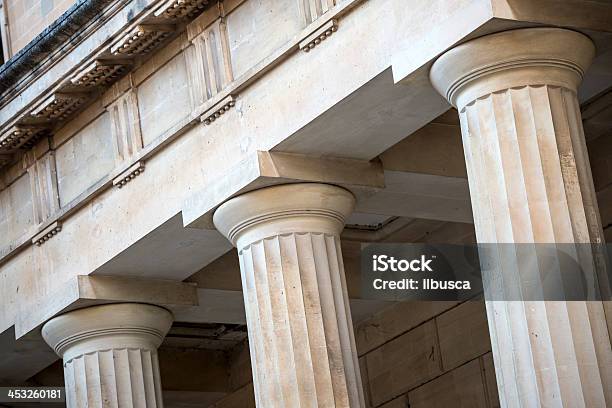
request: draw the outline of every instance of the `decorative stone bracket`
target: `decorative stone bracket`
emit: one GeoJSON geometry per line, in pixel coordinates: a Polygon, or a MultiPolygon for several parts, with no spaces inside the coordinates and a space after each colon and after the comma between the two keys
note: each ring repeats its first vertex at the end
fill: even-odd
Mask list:
{"type": "Polygon", "coordinates": [[[58,221],[56,221],[43,230],[32,239],[32,243],[36,245],[36,246],[40,246],[50,239],[54,237],[58,233],[61,231],[62,227],[61,223],[58,221]]]}
{"type": "Polygon", "coordinates": [[[102,86],[109,85],[123,75],[131,64],[131,61],[125,60],[110,60],[98,59],[71,77],[70,81],[71,85],[87,87],[102,86]]]}
{"type": "Polygon", "coordinates": [[[235,106],[235,98],[231,95],[221,101],[203,114],[200,119],[205,125],[209,125],[217,119],[231,108],[235,106]]]}
{"type": "Polygon", "coordinates": [[[53,120],[63,120],[65,119],[79,108],[87,99],[87,95],[82,93],[56,93],[44,101],[35,109],[31,112],[31,116],[38,119],[53,120]]]}
{"type": "Polygon", "coordinates": [[[30,148],[43,135],[48,132],[44,127],[29,125],[15,125],[3,134],[0,137],[0,152],[9,152],[21,148],[30,148]]]}
{"type": "Polygon", "coordinates": [[[123,55],[130,56],[148,53],[159,45],[175,31],[176,27],[173,25],[153,25],[143,24],[138,26],[124,36],[111,47],[110,51],[112,55],[119,56],[123,55]]]}
{"type": "Polygon", "coordinates": [[[333,19],[328,21],[299,43],[299,48],[305,52],[309,52],[313,48],[319,44],[330,36],[338,29],[338,25],[337,20],[333,19]]]}
{"type": "Polygon", "coordinates": [[[139,161],[125,171],[113,180],[113,186],[116,186],[117,188],[121,188],[137,176],[144,172],[145,168],[144,162],[139,161]]]}
{"type": "MultiPolygon", "coordinates": [[[[34,146],[39,139],[49,134],[54,122],[64,120],[73,113],[87,101],[87,94],[83,93],[67,93],[59,92],[52,95],[23,116],[14,124],[5,131],[0,133],[0,153],[12,153],[19,149],[28,149],[34,146]]],[[[11,162],[11,158],[6,158],[4,162],[0,162],[0,166],[11,162]]]]}
{"type": "Polygon", "coordinates": [[[178,19],[188,17],[193,17],[205,9],[209,2],[208,0],[169,0],[162,3],[162,5],[153,12],[156,17],[161,17],[169,19],[178,19]]]}

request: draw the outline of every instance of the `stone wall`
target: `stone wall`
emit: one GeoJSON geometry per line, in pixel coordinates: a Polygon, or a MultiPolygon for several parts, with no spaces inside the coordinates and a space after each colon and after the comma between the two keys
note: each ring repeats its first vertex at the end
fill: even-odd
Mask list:
{"type": "Polygon", "coordinates": [[[416,408],[457,407],[482,408],[499,406],[484,302],[476,300],[459,304],[448,302],[403,302],[386,309],[358,326],[356,330],[356,338],[361,367],[361,373],[370,408],[394,408],[407,407],[416,408]]]}
{"type": "MultiPolygon", "coordinates": [[[[587,140],[587,145],[595,189],[597,192],[600,214],[606,242],[612,243],[612,205],[606,203],[612,203],[612,137],[606,137],[598,137],[591,140],[587,140]]],[[[592,129],[592,120],[586,118],[585,123],[585,131],[590,131],[597,135],[592,129]]],[[[609,107],[608,112],[612,111],[609,107]]]]}
{"type": "MultiPolygon", "coordinates": [[[[367,406],[369,408],[463,408],[479,408],[500,407],[499,403],[484,304],[480,299],[463,303],[451,302],[402,302],[385,309],[357,326],[355,333],[367,406]]],[[[231,364],[234,381],[231,387],[236,390],[214,405],[215,408],[232,408],[255,407],[248,360],[248,347],[238,350],[231,364]]]]}
{"type": "Polygon", "coordinates": [[[56,153],[57,177],[59,190],[60,204],[64,205],[72,201],[81,193],[108,174],[115,167],[115,159],[113,154],[111,136],[111,124],[108,113],[104,113],[97,118],[57,148],[56,153]]]}
{"type": "Polygon", "coordinates": [[[4,0],[4,6],[6,7],[11,44],[11,50],[13,55],[23,48],[33,39],[66,11],[76,0],[4,0]]]}
{"type": "Polygon", "coordinates": [[[9,242],[18,238],[29,230],[34,224],[34,218],[29,177],[25,174],[20,177],[4,189],[0,191],[0,235],[9,242]]]}

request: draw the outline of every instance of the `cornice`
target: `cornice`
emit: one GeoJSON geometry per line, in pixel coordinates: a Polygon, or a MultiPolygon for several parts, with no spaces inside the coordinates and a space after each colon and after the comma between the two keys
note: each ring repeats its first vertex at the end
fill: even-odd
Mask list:
{"type": "Polygon", "coordinates": [[[11,88],[15,89],[22,79],[38,69],[40,65],[48,65],[62,50],[67,41],[75,34],[83,35],[92,27],[86,27],[94,16],[105,14],[102,10],[112,4],[118,4],[119,0],[78,0],[73,5],[48,27],[14,55],[4,64],[0,66],[0,94],[11,88]]]}

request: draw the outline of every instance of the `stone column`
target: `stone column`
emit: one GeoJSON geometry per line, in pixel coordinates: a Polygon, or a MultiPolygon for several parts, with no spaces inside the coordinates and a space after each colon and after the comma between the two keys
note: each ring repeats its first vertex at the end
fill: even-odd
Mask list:
{"type": "Polygon", "coordinates": [[[160,307],[145,304],[129,303],[121,303],[88,307],[63,314],[52,319],[43,326],[42,333],[45,340],[63,359],[67,408],[122,408],[135,407],[144,408],[163,407],[157,350],[172,323],[173,318],[170,312],[160,307]]]}
{"type": "Polygon", "coordinates": [[[215,226],[238,248],[245,304],[257,407],[365,407],[364,402],[347,293],[339,235],[343,228],[345,218],[353,211],[354,199],[351,193],[341,188],[324,184],[307,183],[269,187],[244,194],[228,201],[218,208],[214,215],[215,226]]]}
{"type": "MultiPolygon", "coordinates": [[[[595,53],[594,45],[587,37],[577,32],[555,28],[528,28],[488,35],[462,44],[445,53],[433,64],[430,75],[433,84],[459,111],[477,239],[479,243],[566,243],[574,246],[578,264],[592,270],[602,268],[600,256],[588,246],[578,244],[603,243],[603,236],[577,99],[577,88],[595,53]]],[[[604,305],[601,301],[504,301],[487,292],[487,310],[497,379],[502,407],[597,407],[612,406],[612,355],[604,305]]],[[[523,273],[529,273],[519,256],[512,260],[507,250],[485,277],[494,282],[520,281],[523,273]]]]}

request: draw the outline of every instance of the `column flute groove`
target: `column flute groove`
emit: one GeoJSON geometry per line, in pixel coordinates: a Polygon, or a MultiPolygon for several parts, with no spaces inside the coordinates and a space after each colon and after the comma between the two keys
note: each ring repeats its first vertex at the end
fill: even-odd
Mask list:
{"type": "Polygon", "coordinates": [[[612,405],[612,352],[610,344],[612,313],[605,261],[601,246],[604,240],[580,116],[577,88],[595,53],[594,45],[586,36],[572,31],[555,28],[529,28],[497,33],[466,42],[446,52],[432,66],[430,77],[435,88],[457,108],[459,113],[476,233],[479,244],[495,244],[483,272],[487,311],[501,407],[547,406],[556,407],[603,407],[612,405]],[[524,297],[522,282],[531,277],[537,282],[550,271],[558,271],[568,257],[579,267],[572,270],[573,276],[551,275],[557,282],[578,282],[577,272],[582,271],[589,295],[582,299],[549,299],[541,287],[540,298],[524,297]],[[541,253],[543,245],[559,249],[553,256],[541,253]]]}
{"type": "Polygon", "coordinates": [[[240,260],[255,391],[257,405],[261,407],[365,407],[358,366],[340,248],[339,234],[354,205],[354,198],[348,191],[334,186],[311,183],[270,187],[239,196],[222,205],[215,213],[214,220],[216,227],[237,246],[240,260]]]}

